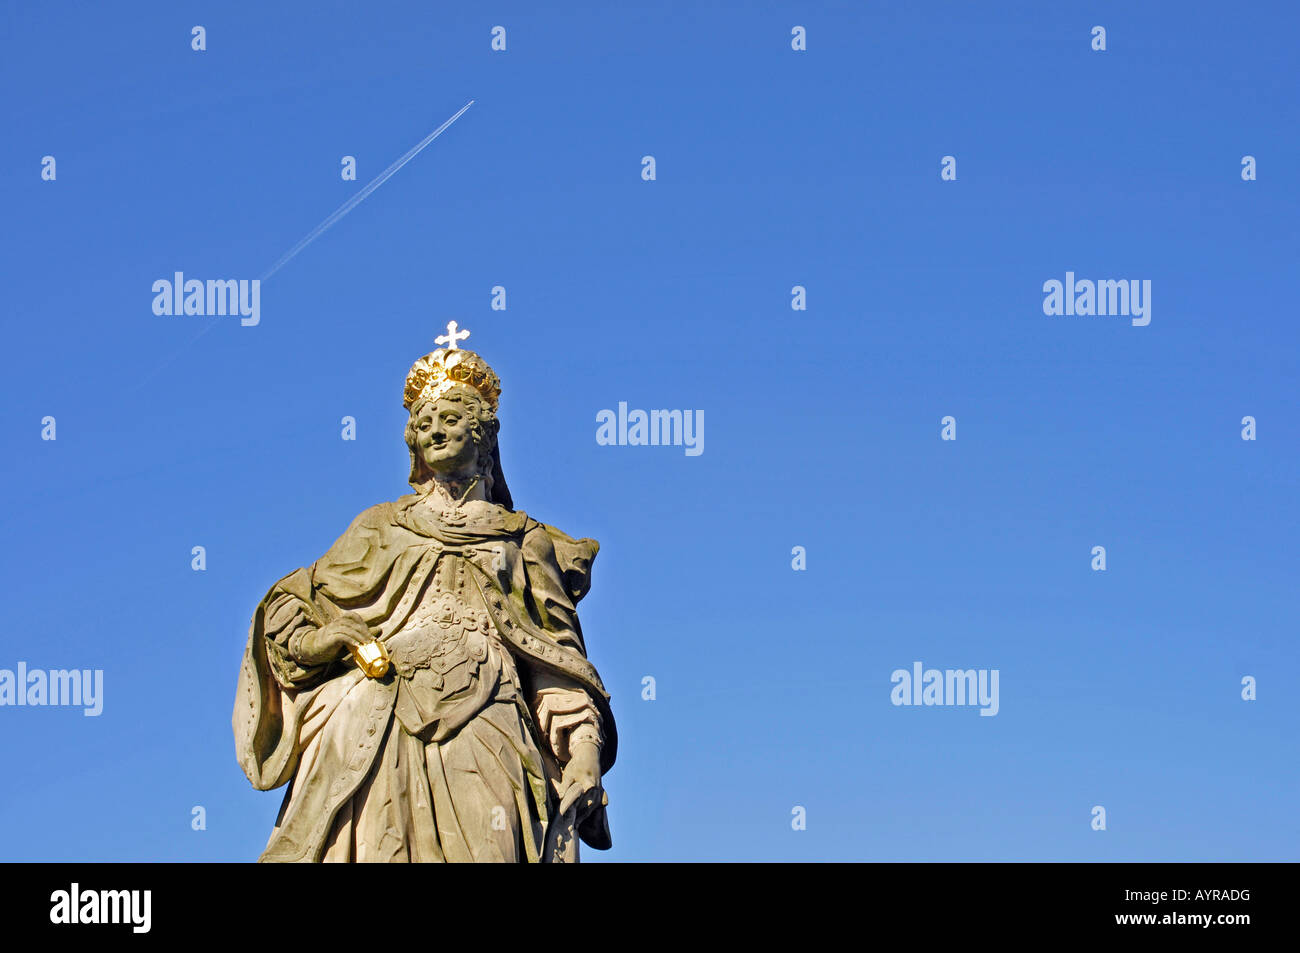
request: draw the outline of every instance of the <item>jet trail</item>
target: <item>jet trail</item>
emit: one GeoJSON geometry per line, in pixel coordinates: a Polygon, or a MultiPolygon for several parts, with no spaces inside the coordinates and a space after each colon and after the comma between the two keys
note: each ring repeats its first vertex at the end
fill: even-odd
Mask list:
{"type": "MultiPolygon", "coordinates": [[[[327,230],[412,159],[469,109],[476,102],[472,99],[456,113],[401,157],[334,212],[294,246],[261,276],[260,280],[264,281],[279,270],[308,245],[327,230]]],[[[186,343],[168,357],[151,372],[138,380],[127,392],[134,393],[140,389],[161,371],[222,321],[214,319],[201,329],[186,343]]]]}
{"type": "Polygon", "coordinates": [[[323,221],[295,245],[261,276],[260,280],[265,281],[279,270],[301,251],[348,213],[425,148],[475,103],[472,99],[456,113],[397,160],[323,221]]]}

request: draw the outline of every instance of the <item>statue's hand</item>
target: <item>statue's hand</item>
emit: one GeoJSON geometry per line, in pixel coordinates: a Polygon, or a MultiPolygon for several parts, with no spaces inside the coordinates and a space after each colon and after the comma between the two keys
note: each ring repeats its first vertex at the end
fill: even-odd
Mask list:
{"type": "Polygon", "coordinates": [[[296,653],[297,660],[308,665],[315,665],[334,660],[353,648],[371,641],[374,637],[364,620],[357,613],[345,612],[337,618],[318,629],[307,633],[301,638],[296,653]]]}
{"type": "Polygon", "coordinates": [[[559,813],[563,814],[577,804],[576,821],[579,825],[590,814],[608,801],[601,786],[600,755],[599,746],[593,742],[583,741],[571,746],[571,758],[564,768],[560,784],[561,798],[559,813]]]}

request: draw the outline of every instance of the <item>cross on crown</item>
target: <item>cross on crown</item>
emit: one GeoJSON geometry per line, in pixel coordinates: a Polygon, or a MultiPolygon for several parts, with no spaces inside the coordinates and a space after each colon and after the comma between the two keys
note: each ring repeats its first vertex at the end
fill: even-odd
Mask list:
{"type": "Polygon", "coordinates": [[[435,337],[435,344],[440,345],[445,344],[448,350],[459,350],[457,341],[466,339],[471,333],[467,330],[458,330],[457,322],[453,320],[448,323],[447,328],[447,334],[435,337]]]}

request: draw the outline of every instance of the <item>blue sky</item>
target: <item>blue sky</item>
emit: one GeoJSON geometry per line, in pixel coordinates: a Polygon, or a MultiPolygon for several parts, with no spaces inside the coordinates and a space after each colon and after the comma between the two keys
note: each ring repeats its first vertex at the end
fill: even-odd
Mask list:
{"type": "Polygon", "coordinates": [[[7,130],[0,165],[4,207],[3,572],[11,602],[0,667],[104,669],[104,711],[0,706],[4,860],[251,860],[265,844],[281,794],[254,792],[235,763],[229,716],[250,615],[273,581],[318,557],[365,506],[407,493],[401,382],[452,318],[502,376],[502,460],[519,509],[603,545],[581,619],[620,723],[620,760],[607,780],[615,848],[586,860],[1296,860],[1298,851],[1296,446],[1297,10],[1289,3],[1002,3],[564,5],[262,4],[7,5],[0,48],[7,130]],[[322,219],[471,98],[476,105],[430,147],[263,286],[260,321],[152,314],[152,283],[162,277],[255,278],[322,219]],[[890,674],[912,666],[999,670],[1001,710],[892,706],[890,674]],[[1044,315],[1042,284],[1066,275],[1152,281],[1152,320],[1044,315]],[[596,444],[596,413],[619,405],[704,411],[704,451],[596,444]],[[358,181],[340,180],[343,155],[357,157],[358,181]],[[790,50],[792,26],[807,27],[807,51],[790,50]],[[1258,181],[1241,180],[1242,156],[1256,156],[1258,181]],[[790,309],[792,286],[807,287],[807,311],[790,309]],[[490,309],[492,286],[506,286],[508,310],[490,309]],[[207,28],[207,51],[189,48],[193,25],[207,28]],[[489,49],[494,25],[507,28],[507,51],[489,49]],[[1091,50],[1092,26],[1107,28],[1107,51],[1091,50]],[[944,155],[956,157],[957,181],[939,179],[944,155]],[[190,570],[194,545],[207,548],[207,571],[190,570]],[[957,418],[957,440],[939,439],[943,416],[957,418]],[[357,419],[357,440],[340,440],[342,416],[357,419]],[[1089,568],[1095,545],[1107,547],[1106,572],[1089,568]],[[1258,678],[1258,700],[1240,698],[1245,675],[1258,678]],[[1106,807],[1107,831],[1090,829],[1093,806],[1106,807]],[[1240,439],[1243,416],[1257,418],[1257,440],[1240,439]],[[57,441],[40,439],[44,416],[57,418],[57,441]],[[791,569],[791,547],[806,547],[807,570],[791,569]],[[642,156],[655,156],[657,180],[641,180],[642,156]],[[191,830],[193,806],[206,808],[207,830],[191,830]]]}

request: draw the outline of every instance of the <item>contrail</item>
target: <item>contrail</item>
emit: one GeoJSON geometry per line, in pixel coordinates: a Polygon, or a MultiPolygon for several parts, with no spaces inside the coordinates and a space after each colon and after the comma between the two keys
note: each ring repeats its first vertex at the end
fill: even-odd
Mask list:
{"type": "MultiPolygon", "coordinates": [[[[386,169],[359,192],[341,206],[294,246],[263,274],[259,280],[265,281],[351,210],[426,147],[475,103],[471,99],[466,105],[386,169]]],[[[210,322],[146,376],[138,380],[128,393],[136,392],[158,373],[193,345],[196,341],[223,321],[216,320],[210,322]]]]}
{"type": "Polygon", "coordinates": [[[472,99],[456,113],[397,160],[318,225],[286,253],[261,276],[260,280],[265,281],[279,270],[301,251],[349,212],[425,148],[475,103],[472,99]]]}

